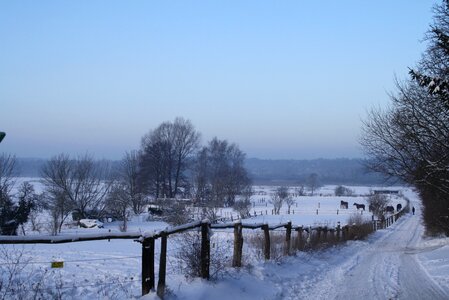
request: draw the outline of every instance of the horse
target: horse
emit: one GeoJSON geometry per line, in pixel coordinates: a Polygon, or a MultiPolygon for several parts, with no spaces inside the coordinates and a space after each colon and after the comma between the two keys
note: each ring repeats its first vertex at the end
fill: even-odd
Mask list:
{"type": "Polygon", "coordinates": [[[386,208],[386,212],[394,213],[394,207],[392,206],[387,206],[386,208]]]}
{"type": "Polygon", "coordinates": [[[354,203],[353,205],[356,206],[357,211],[359,209],[363,209],[365,212],[365,205],[363,204],[354,203]]]}
{"type": "Polygon", "coordinates": [[[348,202],[342,201],[341,200],[340,207],[342,209],[348,209],[348,202]]]}
{"type": "Polygon", "coordinates": [[[399,211],[402,209],[402,205],[399,203],[398,205],[397,203],[396,210],[399,211]]]}

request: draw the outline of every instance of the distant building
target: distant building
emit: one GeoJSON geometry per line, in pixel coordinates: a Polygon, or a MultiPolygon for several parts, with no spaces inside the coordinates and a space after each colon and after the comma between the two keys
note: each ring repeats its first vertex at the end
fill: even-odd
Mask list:
{"type": "Polygon", "coordinates": [[[376,194],[389,194],[387,195],[394,194],[399,194],[399,190],[374,190],[373,193],[376,194]]]}

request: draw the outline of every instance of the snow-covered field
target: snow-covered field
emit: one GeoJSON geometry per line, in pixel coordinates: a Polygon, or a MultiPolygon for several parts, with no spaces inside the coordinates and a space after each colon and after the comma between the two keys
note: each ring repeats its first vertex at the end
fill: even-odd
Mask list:
{"type": "MultiPolygon", "coordinates": [[[[245,266],[239,270],[228,267],[220,269],[218,280],[207,282],[199,279],[189,280],[184,277],[177,255],[183,249],[179,241],[180,236],[169,237],[168,245],[167,284],[169,297],[180,299],[349,299],[344,297],[351,288],[342,278],[363,275],[378,289],[384,285],[382,291],[377,293],[359,294],[370,299],[405,298],[404,285],[402,276],[413,275],[410,269],[408,274],[401,274],[403,261],[411,260],[417,263],[411,265],[419,269],[437,288],[432,288],[428,295],[449,297],[449,239],[421,239],[422,227],[419,223],[419,216],[406,216],[390,228],[377,232],[364,241],[354,241],[322,251],[306,253],[300,252],[293,256],[266,262],[260,257],[260,253],[245,242],[243,262],[245,266]],[[377,253],[386,253],[376,260],[377,253]],[[370,261],[364,266],[363,260],[370,261]],[[367,275],[375,270],[375,275],[367,275]]],[[[22,295],[32,295],[33,290],[43,290],[47,296],[65,299],[125,299],[141,297],[141,244],[130,240],[112,240],[71,243],[67,244],[3,245],[0,260],[3,278],[17,266],[21,267],[21,282],[18,282],[17,289],[7,294],[5,298],[18,298],[22,295]],[[51,268],[51,261],[64,261],[64,268],[51,268]],[[15,256],[21,254],[18,264],[14,264],[15,256]]],[[[364,195],[368,195],[372,187],[351,187],[359,197],[332,197],[335,186],[326,186],[318,191],[317,195],[297,197],[294,207],[295,213],[287,214],[283,208],[280,215],[270,215],[272,207],[269,201],[269,194],[273,187],[256,187],[256,194],[251,200],[255,203],[250,211],[258,216],[243,221],[247,222],[277,224],[291,220],[294,225],[326,225],[333,226],[338,222],[345,224],[351,214],[362,213],[351,206],[353,202],[366,204],[364,195]],[[349,210],[340,210],[340,200],[349,201],[349,210]]],[[[232,231],[214,230],[211,238],[212,252],[221,255],[223,261],[229,262],[232,255],[232,231]]],[[[137,216],[129,223],[129,231],[139,231],[144,232],[165,229],[168,225],[163,222],[148,222],[146,216],[137,216]]],[[[106,223],[103,229],[64,228],[63,235],[99,232],[118,231],[118,223],[106,223]]],[[[402,193],[410,199],[420,213],[416,196],[410,189],[401,188],[402,193]]],[[[392,204],[405,203],[402,197],[392,196],[392,204]]],[[[223,209],[223,216],[232,214],[231,209],[223,209]]],[[[371,215],[366,211],[363,216],[370,220],[371,215]]],[[[156,295],[152,293],[145,298],[154,299],[156,295]]],[[[160,245],[156,242],[156,257],[160,245]]],[[[414,297],[421,300],[429,298],[414,297]]],[[[159,265],[156,258],[156,270],[159,265]]],[[[420,296],[426,295],[422,290],[420,296]]]]}

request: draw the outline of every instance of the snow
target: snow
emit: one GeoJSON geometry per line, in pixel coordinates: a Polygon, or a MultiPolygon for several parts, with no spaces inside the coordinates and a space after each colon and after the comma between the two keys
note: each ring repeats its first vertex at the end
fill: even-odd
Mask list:
{"type": "MultiPolygon", "coordinates": [[[[378,231],[363,241],[352,241],[342,246],[335,247],[322,251],[307,253],[301,252],[291,257],[287,257],[278,261],[260,262],[240,270],[233,270],[216,282],[208,282],[196,280],[192,283],[178,285],[172,292],[176,295],[176,299],[190,300],[197,299],[357,299],[449,299],[449,238],[426,239],[422,237],[423,229],[418,215],[408,215],[388,229],[378,231]]],[[[145,297],[145,299],[158,299],[154,294],[145,297]]],[[[419,206],[414,202],[415,207],[419,206]]]]}
{"type": "MultiPolygon", "coordinates": [[[[168,239],[167,299],[209,299],[394,299],[449,299],[449,238],[423,238],[423,228],[419,218],[420,208],[417,196],[410,189],[400,188],[402,193],[411,200],[416,209],[416,215],[406,215],[388,229],[377,231],[364,241],[352,241],[320,251],[297,253],[293,256],[264,261],[256,250],[249,247],[248,234],[262,231],[248,229],[244,231],[243,267],[239,269],[222,268],[216,280],[206,281],[198,278],[191,280],[186,279],[181,271],[175,254],[182,250],[177,235],[168,239]]],[[[28,262],[23,271],[26,278],[42,279],[51,292],[61,294],[63,299],[124,299],[141,298],[141,244],[130,240],[105,240],[63,244],[1,245],[0,251],[21,254],[28,262]],[[65,261],[62,269],[50,269],[51,262],[56,260],[65,261]]],[[[295,225],[311,226],[320,225],[335,226],[339,221],[343,226],[351,214],[362,213],[351,206],[352,202],[365,203],[364,197],[331,197],[334,187],[328,185],[320,190],[321,195],[296,197],[295,214],[270,215],[264,211],[272,208],[266,202],[269,196],[261,193],[252,199],[255,203],[252,210],[264,214],[240,221],[244,224],[268,224],[272,226],[290,221],[295,225]],[[349,210],[340,210],[336,215],[340,200],[350,201],[349,210]]],[[[233,229],[216,228],[211,237],[212,250],[225,249],[222,260],[229,260],[232,255],[233,229]]],[[[129,232],[147,235],[167,229],[168,223],[147,221],[148,215],[134,217],[128,224],[129,232]]],[[[65,228],[60,238],[99,234],[120,234],[117,222],[103,224],[105,228],[65,228]]],[[[349,187],[359,194],[365,195],[377,187],[349,187]]],[[[158,268],[160,242],[156,239],[156,277],[158,268]]],[[[10,260],[0,254],[0,267],[7,267],[10,260]]],[[[392,203],[405,203],[404,199],[392,195],[392,203]]],[[[258,187],[258,191],[267,193],[274,187],[258,187]]],[[[143,299],[159,299],[152,292],[143,299]]],[[[371,214],[364,212],[363,217],[371,218],[371,214]]],[[[28,283],[21,291],[27,293],[28,283]]]]}

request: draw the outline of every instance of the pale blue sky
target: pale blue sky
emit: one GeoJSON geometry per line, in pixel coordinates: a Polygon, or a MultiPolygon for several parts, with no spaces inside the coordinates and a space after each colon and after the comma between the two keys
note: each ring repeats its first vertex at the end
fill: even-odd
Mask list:
{"type": "Polygon", "coordinates": [[[141,136],[161,123],[179,116],[189,119],[202,134],[203,144],[215,136],[237,143],[248,157],[308,159],[312,158],[361,157],[357,142],[361,123],[367,109],[374,105],[385,106],[389,102],[387,92],[394,90],[393,77],[406,78],[408,67],[414,66],[425,48],[424,34],[432,20],[431,10],[436,1],[417,0],[335,1],[136,1],[5,1],[0,1],[0,130],[8,134],[0,146],[0,152],[10,152],[22,157],[48,157],[63,152],[74,154],[90,153],[100,158],[120,159],[124,152],[138,148],[141,136]]]}

